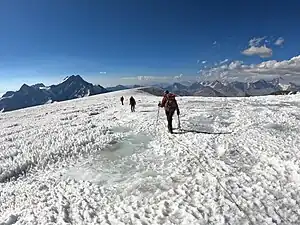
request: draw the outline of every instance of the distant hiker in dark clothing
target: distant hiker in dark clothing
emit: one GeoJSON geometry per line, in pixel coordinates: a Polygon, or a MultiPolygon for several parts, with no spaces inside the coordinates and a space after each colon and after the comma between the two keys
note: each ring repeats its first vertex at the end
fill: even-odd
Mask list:
{"type": "Polygon", "coordinates": [[[170,133],[173,133],[172,120],[172,118],[176,109],[178,117],[180,114],[179,108],[177,102],[175,98],[176,96],[175,94],[169,93],[170,92],[166,90],[164,93],[164,96],[161,103],[158,104],[159,107],[164,107],[165,109],[165,113],[167,117],[168,125],[168,129],[170,133]]]}
{"type": "Polygon", "coordinates": [[[123,106],[124,104],[124,99],[123,95],[120,99],[122,104],[123,106]]]}
{"type": "Polygon", "coordinates": [[[135,111],[135,107],[136,103],[135,99],[131,96],[130,98],[131,112],[134,112],[135,111]]]}

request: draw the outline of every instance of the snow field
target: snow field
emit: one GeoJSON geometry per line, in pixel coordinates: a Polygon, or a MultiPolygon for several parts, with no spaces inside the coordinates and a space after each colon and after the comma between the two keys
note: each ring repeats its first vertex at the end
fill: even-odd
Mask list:
{"type": "MultiPolygon", "coordinates": [[[[0,114],[0,224],[178,224],[300,224],[300,183],[299,142],[300,100],[299,95],[291,96],[275,96],[243,98],[219,98],[179,97],[178,102],[181,109],[181,127],[188,131],[233,132],[225,134],[208,134],[192,132],[171,135],[167,132],[165,116],[163,110],[159,110],[159,119],[157,123],[157,102],[162,99],[134,90],[129,90],[36,107],[0,114]],[[131,114],[128,99],[132,94],[137,100],[136,112],[131,114]],[[125,106],[121,105],[119,99],[122,94],[125,98],[125,106]]],[[[175,114],[173,127],[177,127],[177,119],[175,114]]]]}

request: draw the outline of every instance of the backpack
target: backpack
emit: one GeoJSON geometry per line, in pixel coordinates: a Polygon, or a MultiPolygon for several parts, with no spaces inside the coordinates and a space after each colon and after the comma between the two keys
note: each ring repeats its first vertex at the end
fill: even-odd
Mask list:
{"type": "Polygon", "coordinates": [[[134,98],[130,98],[130,103],[131,105],[135,105],[136,103],[134,98]]]}
{"type": "Polygon", "coordinates": [[[167,110],[173,109],[176,109],[177,107],[177,103],[175,98],[176,96],[177,95],[173,94],[170,93],[166,95],[166,100],[167,98],[166,102],[165,107],[167,110]]]}

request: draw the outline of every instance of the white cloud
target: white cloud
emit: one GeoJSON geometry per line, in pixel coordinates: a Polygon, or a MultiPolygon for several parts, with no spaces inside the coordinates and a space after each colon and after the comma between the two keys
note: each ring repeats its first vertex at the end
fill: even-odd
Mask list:
{"type": "Polygon", "coordinates": [[[225,63],[229,61],[229,59],[226,59],[220,62],[220,65],[225,63]]]}
{"type": "Polygon", "coordinates": [[[300,55],[287,60],[280,61],[272,60],[263,62],[259,64],[255,67],[250,69],[249,71],[251,72],[269,74],[275,74],[284,75],[288,74],[295,75],[300,75],[300,55]]]}
{"type": "Polygon", "coordinates": [[[260,46],[261,42],[267,38],[267,36],[263,36],[265,37],[261,37],[255,38],[255,37],[251,39],[250,38],[249,45],[251,47],[256,47],[260,46]]]}
{"type": "Polygon", "coordinates": [[[200,62],[203,64],[207,63],[207,61],[205,60],[201,61],[202,60],[197,60],[197,64],[200,64],[200,62]]]}
{"type": "Polygon", "coordinates": [[[216,45],[217,43],[217,41],[215,41],[214,40],[213,45],[216,45]]]}
{"type": "Polygon", "coordinates": [[[180,75],[174,77],[175,80],[180,80],[183,76],[182,72],[180,75]]]}
{"type": "Polygon", "coordinates": [[[282,46],[284,42],[284,38],[280,37],[275,41],[274,45],[281,46],[282,46]]]}
{"type": "Polygon", "coordinates": [[[121,83],[134,84],[149,85],[158,83],[171,84],[175,82],[194,82],[198,80],[198,77],[194,75],[184,75],[182,72],[181,74],[174,76],[135,76],[121,77],[120,80],[121,83]]]}
{"type": "Polygon", "coordinates": [[[252,56],[257,55],[261,57],[262,58],[266,58],[271,57],[273,53],[272,49],[269,48],[264,45],[264,46],[259,47],[251,46],[250,48],[246,49],[241,53],[248,56],[252,56]]]}
{"type": "MultiPolygon", "coordinates": [[[[228,69],[232,70],[241,68],[243,64],[243,61],[235,61],[231,62],[228,66],[228,69]]],[[[223,68],[225,68],[224,66],[223,68]]]]}
{"type": "Polygon", "coordinates": [[[145,81],[145,80],[150,81],[150,80],[153,81],[157,81],[168,80],[171,78],[167,76],[138,76],[138,80],[145,81]]]}
{"type": "Polygon", "coordinates": [[[267,61],[257,64],[245,64],[241,61],[234,61],[228,64],[225,64],[205,70],[200,70],[200,78],[210,80],[213,79],[229,79],[227,80],[235,79],[244,80],[249,78],[256,79],[260,79],[268,77],[271,78],[280,76],[288,79],[292,81],[300,80],[300,55],[287,60],[280,61],[272,60],[267,61]]]}
{"type": "Polygon", "coordinates": [[[100,74],[106,74],[108,72],[100,72],[100,74]]]}
{"type": "Polygon", "coordinates": [[[165,80],[172,79],[172,78],[165,76],[135,76],[131,77],[121,77],[122,80],[129,80],[144,81],[160,81],[165,80]]]}

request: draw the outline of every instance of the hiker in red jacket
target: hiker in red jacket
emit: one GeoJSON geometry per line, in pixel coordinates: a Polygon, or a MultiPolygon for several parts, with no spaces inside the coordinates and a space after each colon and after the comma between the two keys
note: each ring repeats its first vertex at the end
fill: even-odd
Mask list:
{"type": "Polygon", "coordinates": [[[168,129],[170,133],[173,133],[172,120],[172,118],[175,112],[176,109],[178,117],[180,114],[179,108],[177,102],[175,98],[176,96],[175,94],[171,93],[167,90],[164,92],[164,96],[161,103],[158,104],[159,107],[164,107],[165,109],[165,113],[167,117],[168,125],[168,129]]]}

